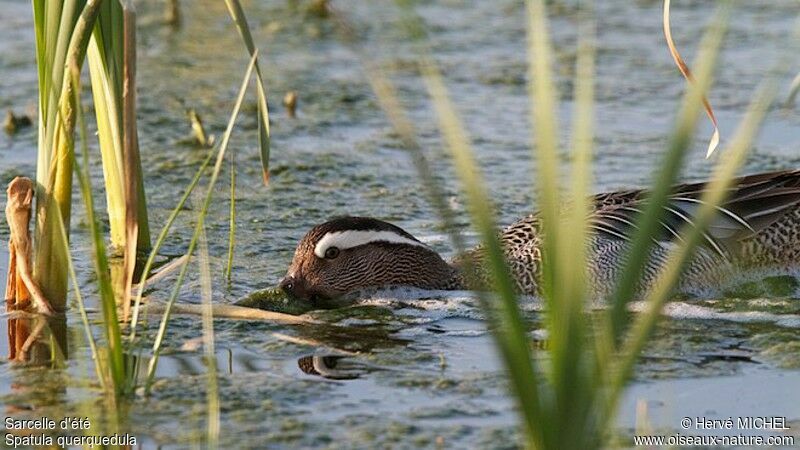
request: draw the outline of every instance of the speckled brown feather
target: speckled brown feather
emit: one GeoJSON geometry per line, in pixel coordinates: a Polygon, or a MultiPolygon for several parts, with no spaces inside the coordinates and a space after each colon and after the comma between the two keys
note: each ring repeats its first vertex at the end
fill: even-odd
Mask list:
{"type": "MultiPolygon", "coordinates": [[[[794,272],[800,260],[800,171],[794,170],[751,175],[735,180],[717,218],[706,233],[706,238],[685,270],[678,290],[688,293],[700,293],[717,289],[734,281],[744,272],[794,272]]],[[[593,199],[594,208],[589,218],[592,233],[589,239],[587,273],[595,295],[604,296],[610,292],[621,268],[637,218],[647,197],[646,190],[627,190],[598,194],[593,199]]],[[[520,293],[537,295],[541,258],[541,228],[537,217],[531,214],[502,231],[501,238],[510,267],[520,293]]],[[[647,289],[655,279],[661,266],[665,263],[670,249],[676,242],[681,229],[689,224],[707,183],[691,183],[676,186],[673,190],[649,263],[643,270],[642,289],[647,289]]],[[[484,250],[480,246],[452,261],[457,266],[463,266],[464,258],[470,258],[480,268],[484,250]]],[[[478,278],[484,283],[488,283],[488,270],[478,270],[478,278]]]]}
{"type": "MultiPolygon", "coordinates": [[[[701,294],[716,291],[742,278],[742,274],[767,272],[794,273],[800,258],[800,171],[794,170],[751,175],[735,180],[715,219],[704,234],[704,239],[686,268],[678,286],[679,292],[701,294]]],[[[333,296],[368,288],[403,285],[431,289],[459,289],[467,287],[464,280],[469,279],[471,289],[490,286],[483,247],[479,246],[455,258],[449,265],[435,252],[424,246],[382,242],[372,242],[343,251],[344,256],[331,262],[314,256],[314,246],[326,233],[351,230],[372,231],[387,231],[418,241],[399,227],[372,218],[343,217],[319,225],[310,231],[299,244],[287,276],[297,278],[304,283],[301,290],[304,296],[333,296]],[[467,276],[463,271],[469,265],[475,272],[467,276]]],[[[638,219],[649,194],[644,190],[626,190],[593,196],[593,210],[588,217],[589,225],[587,276],[595,296],[602,297],[609,293],[617,279],[638,219]]],[[[675,186],[666,206],[650,257],[642,272],[640,292],[647,290],[654,281],[685,226],[693,226],[693,217],[699,207],[707,183],[691,183],[675,186]]],[[[535,214],[519,220],[502,231],[500,238],[519,293],[537,295],[541,266],[541,223],[535,214]]]]}

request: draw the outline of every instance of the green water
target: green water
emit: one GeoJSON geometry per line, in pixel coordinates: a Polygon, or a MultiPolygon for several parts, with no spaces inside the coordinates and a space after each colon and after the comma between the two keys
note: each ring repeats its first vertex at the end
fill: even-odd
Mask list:
{"type": "MultiPolygon", "coordinates": [[[[518,445],[513,404],[506,394],[504,377],[477,307],[468,297],[453,295],[439,300],[385,299],[314,315],[338,326],[293,327],[223,320],[215,321],[222,422],[222,448],[303,447],[358,448],[390,447],[509,448],[518,445]],[[275,332],[322,343],[318,348],[276,339],[275,332]],[[300,370],[316,364],[328,378],[300,370]]],[[[422,192],[411,163],[392,134],[360,69],[357,57],[336,38],[330,21],[305,14],[302,1],[244,2],[263,61],[272,115],[272,185],[260,186],[254,97],[247,101],[231,145],[238,163],[238,233],[232,284],[214,279],[214,301],[226,303],[275,284],[285,272],[297,241],[311,226],[338,214],[367,215],[394,222],[450,257],[452,253],[422,192]],[[299,92],[298,118],[290,119],[280,102],[286,90],[299,92]]],[[[718,417],[752,414],[788,416],[796,434],[800,423],[800,305],[793,291],[767,301],[760,297],[765,287],[754,286],[752,298],[675,303],[646,352],[620,414],[620,427],[633,428],[636,400],[645,399],[656,426],[678,431],[678,417],[703,414],[718,417]]],[[[161,24],[161,1],[140,1],[139,94],[140,140],[152,228],[159,229],[206,152],[183,143],[190,130],[184,111],[194,107],[213,134],[221,135],[248,58],[221,1],[195,1],[183,8],[183,27],[175,30],[161,24]]],[[[460,2],[443,0],[419,6],[450,89],[471,134],[503,224],[510,223],[533,209],[523,6],[514,0],[460,2]]],[[[598,4],[597,119],[595,186],[598,191],[645,185],[661,154],[683,84],[662,42],[660,1],[615,1],[598,4]]],[[[177,317],[172,321],[153,396],[132,402],[127,411],[131,431],[150,448],[185,448],[201,439],[205,432],[205,370],[196,341],[202,330],[196,317],[177,317]]],[[[795,57],[790,33],[797,15],[796,0],[741,4],[734,14],[712,96],[725,142],[761,78],[776,61],[795,57]]],[[[387,68],[413,118],[465,235],[474,241],[452,171],[442,151],[433,112],[413,66],[414,48],[406,39],[395,10],[385,5],[356,1],[336,3],[351,16],[368,45],[369,56],[387,68]]],[[[0,362],[0,401],[8,417],[77,416],[98,407],[86,376],[90,362],[77,315],[69,314],[70,358],[65,369],[23,368],[0,362]]],[[[35,114],[36,82],[30,3],[0,0],[0,108],[35,114]]],[[[748,172],[800,167],[800,113],[773,108],[744,168],[748,172]]],[[[568,123],[576,20],[571,2],[558,1],[551,24],[562,97],[561,123],[568,123]]],[[[0,132],[0,179],[4,184],[17,174],[33,176],[36,146],[35,126],[9,136],[0,132]]],[[[690,61],[712,2],[673,5],[673,36],[690,61]]],[[[207,223],[213,274],[223,273],[227,248],[227,188],[220,188],[207,223]]],[[[77,205],[73,222],[75,259],[88,293],[92,288],[83,210],[77,205]]],[[[703,122],[684,176],[689,180],[707,176],[714,162],[702,159],[710,128],[703,122]]],[[[161,253],[176,257],[186,251],[197,197],[161,253]]],[[[200,302],[199,280],[192,274],[180,301],[200,302]]],[[[524,308],[538,337],[539,308],[527,299],[524,308]]],[[[99,157],[92,166],[96,187],[101,179],[99,157]]],[[[4,281],[6,254],[0,251],[0,282],[4,281]]],[[[0,221],[0,240],[7,240],[8,227],[0,221]]],[[[155,294],[167,295],[168,280],[155,294]]]]}

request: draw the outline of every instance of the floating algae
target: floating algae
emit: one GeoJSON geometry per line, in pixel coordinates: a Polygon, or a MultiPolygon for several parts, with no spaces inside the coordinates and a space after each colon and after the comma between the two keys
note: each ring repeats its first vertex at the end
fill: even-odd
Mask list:
{"type": "Polygon", "coordinates": [[[310,303],[299,300],[289,298],[279,288],[271,288],[255,291],[237,300],[234,304],[240,306],[247,307],[288,314],[299,315],[305,313],[314,309],[310,303]]]}

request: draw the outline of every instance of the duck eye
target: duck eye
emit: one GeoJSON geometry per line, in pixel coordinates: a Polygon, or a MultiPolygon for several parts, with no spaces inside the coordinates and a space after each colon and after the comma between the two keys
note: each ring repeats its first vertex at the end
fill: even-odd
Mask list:
{"type": "Polygon", "coordinates": [[[324,255],[326,259],[333,259],[335,258],[339,255],[340,251],[337,247],[330,247],[325,251],[325,255],[324,255]]]}

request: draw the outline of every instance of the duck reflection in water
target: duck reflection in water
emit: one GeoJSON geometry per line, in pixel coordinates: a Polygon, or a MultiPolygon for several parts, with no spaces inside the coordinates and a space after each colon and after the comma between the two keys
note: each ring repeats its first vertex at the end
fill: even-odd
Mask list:
{"type": "Polygon", "coordinates": [[[370,371],[368,367],[352,359],[345,356],[335,355],[307,355],[298,359],[298,367],[306,374],[333,380],[350,380],[359,378],[370,371]]]}

